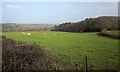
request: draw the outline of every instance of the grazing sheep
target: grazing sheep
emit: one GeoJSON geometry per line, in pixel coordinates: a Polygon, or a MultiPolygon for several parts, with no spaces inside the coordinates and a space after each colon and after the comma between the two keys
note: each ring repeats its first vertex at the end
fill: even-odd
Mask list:
{"type": "Polygon", "coordinates": [[[28,33],[26,34],[30,36],[31,34],[32,33],[28,33]]]}
{"type": "Polygon", "coordinates": [[[53,34],[56,36],[58,34],[53,34]]]}
{"type": "Polygon", "coordinates": [[[22,32],[22,34],[27,34],[24,32],[22,32]]]}
{"type": "Polygon", "coordinates": [[[48,34],[44,33],[42,34],[46,35],[48,34]]]}

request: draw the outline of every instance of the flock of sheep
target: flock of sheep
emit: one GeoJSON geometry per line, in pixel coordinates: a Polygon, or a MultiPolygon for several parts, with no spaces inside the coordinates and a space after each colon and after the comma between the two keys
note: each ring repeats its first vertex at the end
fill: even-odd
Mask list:
{"type": "Polygon", "coordinates": [[[30,33],[21,32],[23,33],[22,34],[31,36],[30,35],[32,34],[30,33]]]}
{"type": "MultiPolygon", "coordinates": [[[[26,32],[22,32],[23,35],[28,35],[28,36],[32,35],[32,34],[28,32],[24,33],[26,32]]],[[[47,33],[42,33],[45,35],[47,35],[47,33]]],[[[57,34],[54,34],[55,37],[57,34]]]]}

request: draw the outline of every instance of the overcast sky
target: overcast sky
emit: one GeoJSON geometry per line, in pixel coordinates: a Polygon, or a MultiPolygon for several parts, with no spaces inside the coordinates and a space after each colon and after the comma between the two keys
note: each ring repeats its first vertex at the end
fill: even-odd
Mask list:
{"type": "MultiPolygon", "coordinates": [[[[0,22],[9,23],[41,23],[52,24],[56,24],[66,22],[73,22],[80,21],[86,18],[92,17],[105,16],[117,16],[118,14],[118,3],[116,2],[2,2],[4,3],[0,3],[0,4],[2,8],[2,14],[0,11],[0,16],[3,16],[1,17],[0,18],[0,22]]],[[[1,11],[1,7],[0,9],[1,11]]]]}

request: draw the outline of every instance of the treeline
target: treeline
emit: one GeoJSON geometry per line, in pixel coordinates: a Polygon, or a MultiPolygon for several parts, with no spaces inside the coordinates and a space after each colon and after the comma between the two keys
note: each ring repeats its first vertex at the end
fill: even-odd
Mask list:
{"type": "Polygon", "coordinates": [[[21,24],[9,23],[5,23],[7,24],[2,24],[2,31],[5,32],[9,32],[10,31],[15,32],[28,31],[40,31],[45,30],[43,31],[50,30],[55,26],[52,24],[21,24]]]}
{"type": "Polygon", "coordinates": [[[78,22],[71,23],[71,22],[64,23],[59,25],[60,26],[55,26],[53,30],[54,31],[59,31],[74,32],[88,32],[101,31],[103,29],[113,30],[120,29],[119,25],[118,24],[118,17],[116,16],[100,16],[102,17],[94,18],[86,18],[85,20],[78,22]]]}

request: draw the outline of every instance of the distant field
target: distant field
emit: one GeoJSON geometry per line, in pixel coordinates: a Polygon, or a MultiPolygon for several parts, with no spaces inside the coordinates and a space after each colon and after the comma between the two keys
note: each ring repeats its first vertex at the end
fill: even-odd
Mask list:
{"type": "Polygon", "coordinates": [[[51,30],[54,26],[54,24],[2,24],[2,31],[5,32],[13,32],[11,31],[15,32],[28,31],[36,31],[47,30],[51,30]]]}
{"type": "Polygon", "coordinates": [[[84,63],[85,57],[86,55],[88,58],[88,62],[90,67],[94,69],[117,69],[118,59],[118,40],[114,39],[107,38],[99,36],[98,36],[96,32],[88,33],[76,33],[62,32],[58,32],[45,31],[41,32],[31,32],[30,31],[31,35],[22,34],[22,32],[5,32],[2,34],[8,38],[15,40],[20,41],[31,43],[35,43],[40,45],[41,46],[46,49],[55,57],[57,65],[62,68],[64,66],[69,66],[74,63],[82,64],[79,66],[83,66],[82,63],[84,63]]]}

